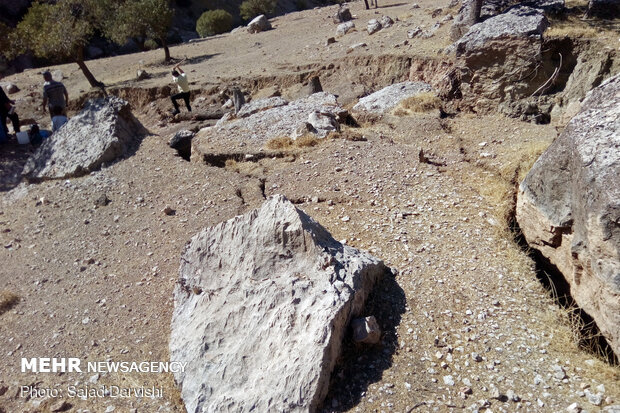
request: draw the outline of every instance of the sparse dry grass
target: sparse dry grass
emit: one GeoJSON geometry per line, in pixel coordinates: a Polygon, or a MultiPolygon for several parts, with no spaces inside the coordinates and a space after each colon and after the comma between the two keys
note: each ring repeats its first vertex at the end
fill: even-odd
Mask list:
{"type": "Polygon", "coordinates": [[[422,113],[429,112],[436,109],[439,109],[441,105],[441,101],[434,93],[426,92],[406,99],[401,102],[393,112],[397,116],[407,116],[413,113],[422,113]]]}
{"type": "Polygon", "coordinates": [[[295,139],[288,137],[280,137],[274,138],[268,141],[265,145],[266,148],[271,150],[288,151],[292,151],[300,148],[304,148],[313,147],[318,145],[322,139],[313,134],[309,133],[299,137],[295,139]]]}
{"type": "Polygon", "coordinates": [[[10,291],[6,290],[2,290],[0,293],[0,315],[14,307],[19,301],[19,297],[14,293],[10,291]]]}
{"type": "Polygon", "coordinates": [[[293,148],[294,143],[293,139],[289,137],[278,137],[271,139],[265,144],[266,148],[273,150],[285,150],[293,148]]]}
{"type": "Polygon", "coordinates": [[[556,24],[549,29],[545,32],[545,36],[549,38],[563,38],[567,37],[576,38],[592,38],[599,37],[600,30],[583,24],[575,24],[572,22],[562,22],[556,24]]]}
{"type": "Polygon", "coordinates": [[[227,170],[242,174],[248,176],[259,177],[263,176],[265,172],[265,168],[258,162],[251,161],[245,162],[239,162],[232,159],[226,160],[225,169],[227,170]]]}

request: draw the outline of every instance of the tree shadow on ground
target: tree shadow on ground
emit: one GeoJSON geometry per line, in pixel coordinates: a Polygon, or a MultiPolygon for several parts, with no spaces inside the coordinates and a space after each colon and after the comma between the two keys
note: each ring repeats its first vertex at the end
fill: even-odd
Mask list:
{"type": "Polygon", "coordinates": [[[11,142],[11,143],[0,144],[0,192],[9,191],[18,185],[22,181],[21,173],[26,162],[32,152],[30,145],[21,145],[11,142]]]}
{"type": "Polygon", "coordinates": [[[366,391],[369,385],[380,380],[384,371],[392,366],[392,358],[398,347],[398,339],[396,331],[406,307],[406,295],[392,274],[388,273],[377,285],[368,298],[362,316],[364,317],[374,315],[383,332],[381,343],[374,346],[356,344],[353,340],[350,326],[346,333],[343,344],[342,355],[331,377],[329,393],[324,401],[323,412],[337,412],[346,411],[354,407],[360,402],[362,393],[366,391]]]}

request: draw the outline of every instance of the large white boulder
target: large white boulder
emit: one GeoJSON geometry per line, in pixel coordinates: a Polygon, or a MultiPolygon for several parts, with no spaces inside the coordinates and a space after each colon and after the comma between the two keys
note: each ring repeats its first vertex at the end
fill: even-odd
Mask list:
{"type": "Polygon", "coordinates": [[[113,96],[89,101],[79,114],[72,118],[60,129],[44,142],[28,160],[22,172],[27,179],[34,181],[52,179],[60,179],[84,175],[98,169],[105,163],[109,163],[129,152],[131,148],[138,144],[140,138],[148,132],[132,114],[129,103],[117,97],[113,96]]]}
{"type": "Polygon", "coordinates": [[[588,94],[582,105],[581,112],[570,121],[565,130],[537,161],[520,186],[517,202],[517,220],[529,245],[539,251],[562,272],[578,305],[592,317],[616,353],[620,354],[620,131],[620,75],[616,75],[588,94]]]}
{"type": "Polygon", "coordinates": [[[403,82],[397,84],[391,85],[360,99],[358,103],[353,107],[353,111],[358,112],[365,112],[377,115],[380,115],[389,111],[398,105],[402,101],[408,98],[424,93],[431,92],[433,88],[429,84],[422,82],[403,82]]]}
{"type": "Polygon", "coordinates": [[[188,412],[315,412],[327,393],[330,376],[340,352],[342,339],[350,320],[360,314],[368,294],[387,269],[382,262],[363,252],[338,242],[320,225],[282,196],[273,196],[258,209],[202,231],[192,238],[182,257],[178,282],[174,292],[175,307],[171,324],[170,359],[189,362],[185,372],[174,374],[188,412]]]}

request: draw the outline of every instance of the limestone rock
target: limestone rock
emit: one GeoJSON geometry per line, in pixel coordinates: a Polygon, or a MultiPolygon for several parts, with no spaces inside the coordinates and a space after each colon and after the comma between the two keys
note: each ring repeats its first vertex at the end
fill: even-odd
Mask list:
{"type": "Polygon", "coordinates": [[[338,23],[343,23],[352,20],[352,16],[349,8],[347,7],[340,7],[335,16],[334,17],[334,21],[338,23]]]}
{"type": "Polygon", "coordinates": [[[393,19],[388,16],[385,15],[380,18],[379,22],[383,28],[387,28],[391,27],[394,23],[393,19]]]}
{"type": "Polygon", "coordinates": [[[175,373],[175,377],[188,412],[266,412],[270,411],[315,412],[327,393],[331,372],[340,353],[342,340],[350,319],[359,314],[370,291],[386,270],[383,263],[367,254],[338,242],[322,227],[282,196],[270,197],[259,209],[202,231],[192,238],[183,255],[174,294],[175,307],[171,323],[170,358],[189,362],[184,372],[175,373]]]}
{"type": "Polygon", "coordinates": [[[29,159],[24,167],[22,174],[29,180],[34,181],[50,179],[60,179],[84,175],[98,169],[105,163],[112,162],[127,153],[147,131],[133,115],[129,103],[119,98],[113,96],[89,101],[81,112],[66,123],[62,128],[47,139],[43,143],[29,159]]]}
{"type": "Polygon", "coordinates": [[[588,6],[587,15],[590,17],[596,17],[612,19],[615,18],[620,17],[620,0],[590,0],[588,6]]]}
{"type": "Polygon", "coordinates": [[[456,42],[456,49],[457,55],[480,53],[484,52],[488,48],[492,46],[492,42],[502,39],[525,38],[532,36],[537,39],[541,38],[549,23],[542,12],[536,9],[529,7],[520,7],[512,9],[506,13],[494,17],[472,27],[461,39],[456,42]]]}
{"type": "Polygon", "coordinates": [[[172,148],[177,150],[180,156],[181,156],[185,159],[189,160],[191,152],[191,142],[196,133],[189,130],[183,129],[175,133],[175,134],[171,139],[168,144],[172,148]]]}
{"type": "Polygon", "coordinates": [[[527,108],[517,103],[520,98],[530,97],[551,75],[537,69],[537,62],[542,61],[543,47],[542,35],[549,23],[542,11],[529,7],[516,7],[507,12],[475,25],[459,40],[455,43],[456,53],[462,67],[467,68],[462,72],[460,88],[463,96],[462,104],[480,113],[497,111],[514,116],[520,116],[527,108]],[[534,75],[524,81],[522,73],[530,73],[534,75]]]}
{"type": "MultiPolygon", "coordinates": [[[[325,92],[318,92],[304,98],[289,102],[273,99],[268,102],[275,106],[261,110],[250,110],[251,114],[242,118],[235,119],[230,115],[222,118],[214,127],[202,129],[192,141],[192,159],[199,161],[204,159],[204,155],[221,154],[224,148],[229,148],[226,153],[237,152],[235,148],[244,147],[238,151],[245,153],[262,150],[264,146],[270,139],[286,137],[295,138],[297,130],[306,124],[310,114],[316,111],[325,114],[331,114],[336,121],[340,122],[349,114],[346,110],[340,107],[335,96],[325,92]]],[[[333,128],[324,129],[316,129],[312,132],[318,137],[325,137],[333,128]]]]}
{"type": "Polygon", "coordinates": [[[329,112],[314,111],[308,115],[308,122],[316,131],[321,130],[330,132],[333,131],[340,131],[340,126],[334,114],[329,112]]]}
{"type": "Polygon", "coordinates": [[[351,21],[350,21],[338,25],[337,28],[336,32],[336,36],[340,37],[343,36],[353,29],[355,28],[355,24],[351,21]]]}
{"type": "Polygon", "coordinates": [[[471,17],[472,15],[472,11],[474,0],[463,0],[462,4],[456,17],[451,27],[450,34],[450,38],[454,41],[458,40],[468,31],[470,27],[476,23],[471,17]]]}
{"type": "Polygon", "coordinates": [[[581,112],[571,120],[565,130],[538,160],[520,186],[517,205],[517,220],[528,243],[548,258],[562,273],[571,287],[571,292],[578,304],[593,318],[616,353],[620,355],[620,228],[618,224],[620,220],[620,137],[620,75],[616,75],[589,93],[582,105],[581,112]]]}
{"type": "Polygon", "coordinates": [[[430,92],[432,89],[429,84],[422,82],[404,82],[392,85],[365,97],[361,98],[357,104],[353,108],[354,111],[361,112],[366,112],[378,115],[385,113],[398,105],[403,100],[425,92],[430,92]]]}
{"type": "Polygon", "coordinates": [[[367,27],[367,31],[369,35],[371,35],[377,32],[382,29],[382,26],[380,22],[376,19],[372,19],[368,21],[367,27]]]}
{"type": "Polygon", "coordinates": [[[265,15],[259,15],[252,20],[247,26],[248,33],[257,33],[268,30],[273,29],[269,21],[265,15]]]}
{"type": "Polygon", "coordinates": [[[242,106],[237,115],[238,118],[243,118],[268,109],[284,106],[288,104],[289,102],[281,97],[277,96],[268,98],[254,100],[242,106]]]}
{"type": "Polygon", "coordinates": [[[363,318],[359,318],[352,320],[351,325],[353,332],[353,337],[354,341],[361,343],[368,344],[376,344],[380,342],[381,334],[381,330],[374,316],[371,316],[363,318]]]}

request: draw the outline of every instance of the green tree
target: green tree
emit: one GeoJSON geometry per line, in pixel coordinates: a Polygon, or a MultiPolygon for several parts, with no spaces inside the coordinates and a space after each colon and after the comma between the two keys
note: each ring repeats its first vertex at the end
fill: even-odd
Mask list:
{"type": "Polygon", "coordinates": [[[9,35],[9,47],[4,50],[4,54],[9,58],[14,57],[20,54],[30,52],[36,56],[58,62],[70,60],[78,65],[89,82],[93,87],[102,85],[89,70],[84,61],[84,48],[88,45],[98,26],[97,19],[98,9],[106,0],[60,0],[53,4],[35,1],[28,10],[23,19],[9,35]]]}
{"type": "Polygon", "coordinates": [[[197,21],[196,26],[196,30],[201,37],[211,36],[229,31],[232,27],[233,18],[231,14],[224,10],[219,9],[204,12],[197,21]]]}
{"type": "Polygon", "coordinates": [[[170,7],[168,0],[126,0],[113,3],[108,3],[109,9],[106,15],[114,17],[104,17],[103,29],[106,36],[115,43],[122,45],[129,39],[134,39],[141,49],[145,51],[145,43],[148,38],[152,39],[160,43],[164,49],[165,57],[165,61],[170,61],[170,54],[167,42],[167,38],[171,25],[174,12],[170,7]]]}
{"type": "Polygon", "coordinates": [[[269,16],[274,12],[277,5],[277,0],[246,0],[241,3],[240,8],[240,13],[241,17],[245,20],[250,20],[255,17],[262,14],[269,16]]]}

